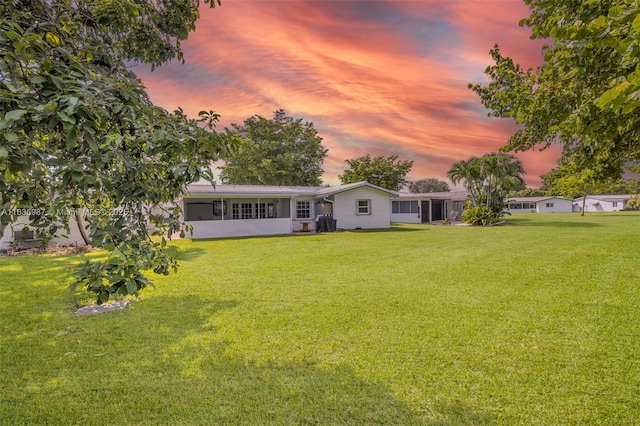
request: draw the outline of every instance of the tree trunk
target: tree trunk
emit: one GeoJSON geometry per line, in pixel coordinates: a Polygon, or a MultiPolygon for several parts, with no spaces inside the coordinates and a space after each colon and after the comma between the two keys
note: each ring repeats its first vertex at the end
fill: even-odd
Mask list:
{"type": "MultiPolygon", "coordinates": [[[[1,239],[4,235],[4,232],[7,226],[8,225],[0,223],[0,237],[1,239]]],[[[8,203],[3,206],[3,209],[7,209],[10,205],[10,203],[8,203]]]]}
{"type": "Polygon", "coordinates": [[[586,200],[587,194],[585,193],[583,200],[581,212],[581,216],[584,216],[585,214],[585,210],[586,200]]]}
{"type": "Polygon", "coordinates": [[[89,237],[86,232],[85,225],[84,227],[84,222],[80,213],[80,210],[76,210],[75,215],[76,222],[80,233],[86,245],[90,246],[91,245],[91,241],[89,237]]]}

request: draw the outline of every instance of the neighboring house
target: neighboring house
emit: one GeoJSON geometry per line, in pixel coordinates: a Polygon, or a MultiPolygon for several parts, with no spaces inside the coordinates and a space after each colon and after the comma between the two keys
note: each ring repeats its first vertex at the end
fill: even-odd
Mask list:
{"type": "Polygon", "coordinates": [[[584,208],[586,212],[607,211],[618,211],[626,209],[628,200],[633,196],[627,194],[625,195],[588,195],[585,202],[585,197],[580,197],[573,200],[573,211],[582,212],[583,204],[584,202],[584,208]]]}
{"type": "Polygon", "coordinates": [[[462,214],[464,202],[469,194],[467,191],[453,191],[451,192],[417,193],[399,193],[398,196],[391,201],[391,221],[402,223],[427,223],[439,221],[447,219],[453,219],[452,214],[453,211],[457,212],[456,220],[460,220],[460,215],[462,214]]]}
{"type": "Polygon", "coordinates": [[[543,197],[520,197],[510,198],[505,200],[506,210],[511,213],[546,213],[573,212],[573,200],[557,196],[543,197]]]}
{"type": "Polygon", "coordinates": [[[243,236],[287,234],[298,231],[314,231],[316,226],[316,219],[320,216],[332,216],[338,229],[390,228],[389,200],[398,193],[364,182],[328,187],[272,186],[250,185],[211,185],[193,184],[188,187],[189,193],[182,198],[185,223],[193,227],[191,238],[209,238],[243,236]]]}

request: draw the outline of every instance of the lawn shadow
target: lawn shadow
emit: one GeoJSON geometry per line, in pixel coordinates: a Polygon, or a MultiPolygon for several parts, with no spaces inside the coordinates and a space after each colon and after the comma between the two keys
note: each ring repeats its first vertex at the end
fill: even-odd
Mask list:
{"type": "Polygon", "coordinates": [[[205,249],[196,247],[183,248],[174,246],[168,246],[165,252],[177,260],[191,260],[202,256],[208,252],[205,249]]]}
{"type": "MultiPolygon", "coordinates": [[[[220,329],[228,327],[221,319],[219,314],[229,309],[241,308],[238,301],[207,299],[194,295],[156,296],[153,305],[172,307],[170,312],[154,313],[151,323],[158,321],[164,336],[175,336],[172,342],[165,342],[163,360],[158,360],[165,372],[161,378],[148,375],[166,395],[154,395],[153,399],[135,403],[152,404],[158,397],[164,404],[153,411],[158,417],[141,419],[155,423],[240,424],[297,424],[428,425],[449,425],[491,423],[489,415],[475,411],[458,401],[452,404],[434,404],[435,409],[428,416],[396,397],[386,384],[368,379],[346,364],[327,364],[325,360],[312,357],[294,360],[288,359],[287,354],[274,351],[266,345],[247,352],[237,349],[233,341],[220,337],[220,329]],[[190,389],[198,389],[200,396],[195,398],[190,389]],[[162,381],[175,384],[171,386],[161,386],[162,381]]],[[[122,402],[117,402],[113,409],[122,409],[122,402]]],[[[153,341],[162,341],[158,335],[153,341]]]]}
{"type": "Polygon", "coordinates": [[[580,222],[558,221],[538,221],[529,219],[521,218],[507,218],[505,225],[525,226],[536,227],[543,227],[566,228],[589,228],[602,227],[603,225],[591,222],[580,222]]]}
{"type": "MultiPolygon", "coordinates": [[[[155,417],[138,420],[156,423],[234,424],[410,425],[449,425],[491,423],[489,415],[476,411],[460,402],[453,404],[434,404],[434,408],[427,414],[399,399],[386,384],[369,379],[346,364],[331,364],[313,357],[292,360],[287,353],[278,352],[264,345],[245,352],[237,347],[239,343],[220,337],[220,329],[228,327],[218,316],[223,310],[240,308],[236,301],[204,301],[192,296],[186,297],[180,296],[164,302],[158,300],[158,305],[170,305],[175,313],[168,313],[170,320],[158,315],[166,335],[175,336],[171,343],[165,342],[163,359],[154,364],[153,370],[162,364],[163,377],[158,377],[151,371],[147,375],[152,382],[157,381],[152,387],[160,392],[147,400],[143,397],[135,403],[147,406],[159,398],[163,405],[154,408],[155,417]],[[196,398],[191,389],[197,389],[199,394],[196,398]]],[[[121,402],[114,402],[114,410],[129,409],[121,402]]]]}
{"type": "MultiPolygon", "coordinates": [[[[389,228],[379,228],[363,229],[359,229],[339,230],[339,232],[362,233],[385,233],[408,232],[424,232],[431,228],[426,226],[422,227],[415,227],[419,225],[416,224],[416,226],[408,227],[403,226],[393,225],[389,228]]],[[[425,223],[420,225],[426,225],[425,223]]]]}
{"type": "Polygon", "coordinates": [[[491,423],[491,418],[459,403],[451,405],[435,403],[431,410],[422,411],[399,399],[386,384],[369,379],[345,364],[329,364],[320,359],[290,359],[287,354],[264,346],[245,352],[237,348],[238,344],[222,337],[221,329],[228,327],[221,316],[227,310],[239,308],[239,302],[192,294],[177,293],[153,296],[121,311],[87,317],[60,318],[49,324],[35,324],[4,341],[11,346],[12,355],[7,366],[15,379],[5,383],[7,397],[0,406],[12,407],[6,414],[13,424],[36,423],[44,417],[53,424],[74,423],[97,424],[96,419],[107,419],[114,424],[227,424],[444,425],[491,423]],[[43,364],[47,364],[47,370],[37,374],[43,364]],[[52,388],[57,396],[51,399],[52,388]]]}

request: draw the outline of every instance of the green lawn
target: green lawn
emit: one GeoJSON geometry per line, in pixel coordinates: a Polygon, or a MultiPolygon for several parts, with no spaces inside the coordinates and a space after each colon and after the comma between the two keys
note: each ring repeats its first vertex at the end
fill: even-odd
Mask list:
{"type": "Polygon", "coordinates": [[[405,224],[388,230],[329,233],[314,235],[175,242],[174,249],[182,267],[177,274],[156,278],[157,289],[144,291],[139,301],[125,311],[78,318],[73,313],[77,299],[68,292],[70,263],[80,262],[85,255],[0,258],[0,424],[358,424],[445,425],[468,424],[635,424],[640,418],[640,243],[640,213],[528,215],[509,216],[505,226],[481,228],[405,224]]]}

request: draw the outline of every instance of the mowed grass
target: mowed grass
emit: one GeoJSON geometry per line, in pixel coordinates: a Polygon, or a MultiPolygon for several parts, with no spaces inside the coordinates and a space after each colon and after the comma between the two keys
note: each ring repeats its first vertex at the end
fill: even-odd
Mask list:
{"type": "Polygon", "coordinates": [[[388,230],[343,232],[314,235],[174,242],[172,249],[181,262],[180,272],[156,278],[157,289],[145,291],[132,308],[91,317],[74,317],[76,297],[68,292],[71,264],[82,261],[86,255],[0,258],[0,424],[301,424],[326,425],[415,424],[438,425],[477,424],[636,424],[640,418],[640,244],[640,213],[608,214],[532,214],[508,216],[505,226],[480,228],[404,224],[388,230]]]}

